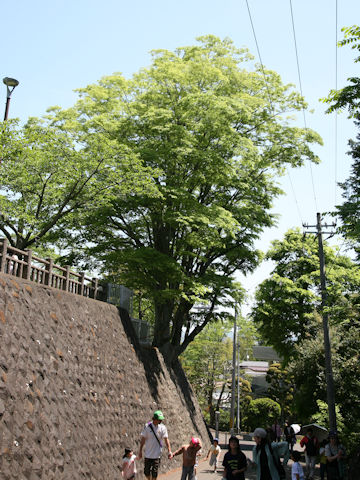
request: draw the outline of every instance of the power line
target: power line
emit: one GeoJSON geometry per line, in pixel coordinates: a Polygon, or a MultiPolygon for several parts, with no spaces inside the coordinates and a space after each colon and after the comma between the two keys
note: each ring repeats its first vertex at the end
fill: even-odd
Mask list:
{"type": "MultiPolygon", "coordinates": [[[[292,0],[289,0],[290,4],[290,6],[292,25],[294,42],[296,57],[297,67],[299,83],[300,92],[302,97],[303,97],[302,85],[301,78],[299,60],[297,44],[296,37],[294,17],[292,5],[292,0]]],[[[309,160],[311,179],[313,194],[315,206],[315,211],[317,212],[318,211],[317,202],[316,192],[315,190],[314,179],[311,161],[309,160]]],[[[304,106],[302,109],[303,114],[304,124],[305,130],[307,130],[307,126],[304,106]]]]}
{"type": "Polygon", "coordinates": [[[248,0],[246,0],[246,3],[249,15],[251,25],[257,50],[258,56],[260,61],[262,73],[263,73],[265,85],[267,92],[271,109],[274,114],[274,110],[268,85],[268,82],[267,82],[263,64],[257,39],[257,38],[253,21],[249,5],[248,0]]]}
{"type": "MultiPolygon", "coordinates": [[[[265,72],[264,67],[261,56],[260,49],[258,44],[257,37],[248,0],[246,0],[246,3],[250,21],[256,46],[257,51],[260,62],[261,68],[262,73],[264,78],[264,82],[273,116],[276,116],[271,98],[270,92],[265,72]]],[[[292,192],[294,197],[295,203],[300,220],[301,224],[303,224],[301,213],[295,192],[292,181],[290,173],[288,167],[286,167],[286,171],[289,179],[292,192]]]]}
{"type": "MultiPolygon", "coordinates": [[[[338,176],[337,170],[337,166],[338,160],[337,156],[338,146],[338,123],[337,118],[338,116],[336,110],[334,114],[335,116],[335,142],[334,149],[335,147],[334,158],[334,178],[335,182],[334,191],[334,207],[337,203],[337,193],[338,187],[337,174],[338,176]]],[[[335,0],[335,91],[338,87],[338,2],[339,1],[335,0]]]]}
{"type": "Polygon", "coordinates": [[[297,210],[301,223],[302,225],[303,223],[303,221],[300,208],[298,203],[293,184],[290,174],[288,170],[288,168],[286,168],[287,173],[289,180],[292,192],[294,197],[295,203],[297,210]]]}

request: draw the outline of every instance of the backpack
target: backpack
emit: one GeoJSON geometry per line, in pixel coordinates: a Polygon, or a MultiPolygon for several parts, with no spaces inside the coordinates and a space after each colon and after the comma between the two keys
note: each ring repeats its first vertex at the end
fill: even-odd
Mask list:
{"type": "Polygon", "coordinates": [[[314,437],[310,437],[312,438],[308,438],[308,440],[306,444],[306,452],[308,456],[316,456],[317,454],[317,445],[316,447],[314,437]]]}

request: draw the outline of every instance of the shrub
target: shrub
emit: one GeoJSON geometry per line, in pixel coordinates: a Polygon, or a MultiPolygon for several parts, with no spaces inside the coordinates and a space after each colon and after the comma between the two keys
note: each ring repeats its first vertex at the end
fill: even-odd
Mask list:
{"type": "Polygon", "coordinates": [[[247,430],[251,431],[258,427],[266,428],[267,426],[272,425],[274,421],[279,419],[281,411],[280,405],[272,399],[268,398],[259,398],[251,401],[247,409],[244,420],[244,424],[247,430]]]}

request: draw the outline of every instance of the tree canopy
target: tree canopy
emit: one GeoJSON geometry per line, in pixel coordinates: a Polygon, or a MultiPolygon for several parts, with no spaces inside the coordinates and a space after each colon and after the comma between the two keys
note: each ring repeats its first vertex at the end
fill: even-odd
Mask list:
{"type": "MultiPolygon", "coordinates": [[[[285,234],[284,239],[275,241],[266,257],[276,262],[270,277],[260,284],[256,293],[256,302],[252,316],[264,341],[273,346],[283,357],[287,365],[286,369],[294,379],[295,388],[293,410],[297,412],[299,421],[308,422],[311,416],[317,412],[318,408],[317,400],[326,401],[325,359],[322,320],[319,313],[321,308],[319,263],[316,238],[309,236],[304,237],[299,231],[291,230],[285,234]]],[[[360,302],[360,274],[358,265],[348,257],[341,255],[337,249],[332,248],[324,241],[324,248],[327,282],[327,304],[325,308],[329,316],[333,372],[337,404],[348,428],[357,428],[357,413],[360,407],[359,372],[360,324],[359,320],[360,302]]],[[[281,393],[281,389],[275,388],[275,392],[269,393],[281,393]]]]}
{"type": "MultiPolygon", "coordinates": [[[[327,98],[323,100],[331,105],[328,110],[328,113],[335,111],[348,109],[349,118],[355,118],[359,119],[360,107],[360,77],[349,77],[348,80],[349,84],[341,89],[337,90],[331,90],[327,98]]],[[[357,50],[360,54],[360,27],[356,25],[349,27],[345,27],[341,30],[344,32],[344,39],[339,42],[339,46],[351,45],[352,49],[357,50]]],[[[360,62],[360,55],[354,59],[355,63],[360,62]]]]}
{"type": "MultiPolygon", "coordinates": [[[[347,153],[352,156],[353,161],[349,178],[340,185],[343,191],[343,204],[336,206],[336,213],[340,218],[342,222],[341,230],[354,248],[357,254],[358,261],[360,257],[360,208],[359,197],[360,191],[359,187],[360,173],[360,134],[357,134],[357,141],[349,140],[350,151],[347,153]]],[[[324,101],[330,104],[328,112],[335,112],[344,110],[348,111],[349,118],[353,118],[356,125],[359,129],[360,123],[360,77],[350,77],[348,80],[349,84],[338,90],[332,90],[324,101]]],[[[349,45],[359,53],[360,51],[360,26],[355,26],[343,28],[344,35],[344,39],[338,43],[341,46],[349,45]]],[[[357,56],[354,61],[360,63],[360,56],[357,56]]]]}
{"type": "MultiPolygon", "coordinates": [[[[304,237],[299,230],[289,230],[282,241],[276,240],[267,254],[266,258],[275,262],[275,266],[269,278],[262,282],[257,289],[255,305],[252,311],[252,317],[256,324],[262,337],[268,344],[273,346],[284,359],[288,360],[296,355],[295,345],[300,345],[305,339],[315,336],[321,328],[321,322],[317,313],[321,305],[319,262],[316,239],[310,236],[304,237]]],[[[357,265],[349,258],[340,254],[324,242],[325,263],[327,267],[327,287],[328,301],[327,308],[330,315],[330,322],[337,323],[348,320],[353,317],[358,305],[358,298],[357,293],[360,287],[360,275],[357,265]]]]}
{"type": "MultiPolygon", "coordinates": [[[[270,211],[274,198],[282,193],[276,181],[287,166],[299,168],[306,160],[319,161],[309,146],[322,140],[313,130],[295,127],[291,114],[307,107],[304,99],[289,85],[283,85],[277,73],[253,64],[247,49],[237,49],[229,39],[222,40],[210,35],[199,38],[197,45],[179,48],[174,51],[160,50],[152,52],[152,63],[128,79],[117,73],[79,90],[80,98],[72,109],[50,109],[47,123],[57,134],[73,141],[67,147],[69,158],[61,152],[63,165],[58,160],[59,169],[68,166],[60,185],[78,174],[91,177],[85,185],[95,184],[86,194],[89,200],[74,218],[56,239],[67,250],[66,263],[82,257],[113,280],[140,291],[155,304],[154,342],[168,358],[176,358],[212,319],[219,317],[219,309],[237,294],[238,287],[234,282],[236,272],[249,273],[256,267],[261,257],[253,244],[265,228],[274,224],[275,218],[270,211]],[[112,189],[105,202],[97,193],[99,179],[101,191],[118,180],[124,188],[112,189]],[[146,188],[136,188],[136,179],[146,178],[146,188]],[[106,175],[97,170],[106,164],[106,175]]],[[[31,226],[40,224],[37,218],[28,222],[31,226]]],[[[15,203],[16,194],[6,200],[15,203]]],[[[33,235],[39,238],[37,226],[33,235]]]]}
{"type": "Polygon", "coordinates": [[[84,141],[95,131],[125,146],[140,160],[143,166],[153,169],[152,181],[159,194],[151,197],[147,192],[119,196],[86,218],[78,243],[90,242],[95,246],[89,252],[114,279],[144,292],[155,303],[155,329],[154,344],[176,356],[181,353],[210,320],[216,317],[216,307],[235,292],[234,273],[239,270],[246,274],[257,266],[261,254],[253,246],[263,229],[275,223],[269,211],[273,198],[281,193],[275,179],[284,172],[285,165],[299,166],[307,159],[318,161],[308,146],[313,142],[321,142],[320,138],[312,131],[291,126],[285,118],[287,114],[305,107],[304,100],[289,86],[283,85],[276,72],[266,71],[266,83],[258,66],[251,71],[244,70],[243,63],[250,60],[248,51],[235,48],[231,41],[209,36],[200,38],[198,45],[180,48],[173,52],[162,50],[153,52],[153,63],[126,81],[119,73],[102,79],[99,83],[80,90],[81,98],[72,110],[56,113],[54,121],[62,123],[64,129],[75,128],[81,131],[84,141]]]}
{"type": "Polygon", "coordinates": [[[106,205],[111,197],[141,188],[149,192],[152,188],[147,183],[146,171],[139,163],[134,155],[124,147],[99,134],[94,134],[86,145],[82,144],[80,136],[76,132],[64,130],[44,119],[40,120],[32,118],[22,128],[17,121],[4,122],[0,130],[1,159],[0,168],[0,230],[13,246],[23,250],[28,248],[61,245],[71,230],[79,228],[80,217],[85,210],[89,212],[101,205],[106,205]],[[131,175],[128,173],[131,162],[131,175]]]}

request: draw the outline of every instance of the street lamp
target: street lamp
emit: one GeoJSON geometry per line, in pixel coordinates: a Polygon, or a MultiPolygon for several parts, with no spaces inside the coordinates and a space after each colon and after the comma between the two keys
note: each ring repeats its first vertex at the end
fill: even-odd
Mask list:
{"type": "Polygon", "coordinates": [[[233,347],[232,370],[232,380],[231,399],[230,422],[230,435],[234,435],[234,428],[235,406],[235,393],[236,371],[236,350],[237,340],[236,342],[237,336],[237,305],[235,302],[234,328],[233,326],[233,347]]]}
{"type": "Polygon", "coordinates": [[[7,95],[5,111],[4,117],[4,121],[6,121],[8,117],[8,113],[10,100],[11,95],[15,87],[19,85],[19,81],[13,78],[8,77],[4,77],[6,78],[3,78],[3,82],[7,87],[7,95]]]}

